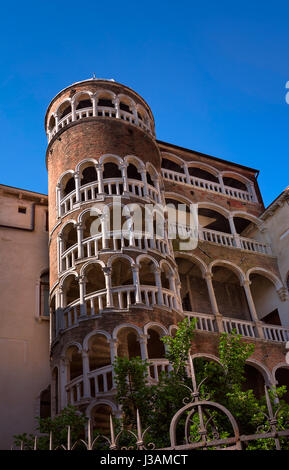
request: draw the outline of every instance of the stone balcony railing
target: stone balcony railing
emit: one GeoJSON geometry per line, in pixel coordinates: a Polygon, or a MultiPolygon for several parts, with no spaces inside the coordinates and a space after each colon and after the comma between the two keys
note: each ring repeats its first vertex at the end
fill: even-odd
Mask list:
{"type": "MultiPolygon", "coordinates": [[[[86,399],[90,399],[100,395],[103,396],[115,393],[115,387],[113,379],[113,369],[112,365],[108,365],[88,372],[85,376],[81,375],[70,381],[65,387],[67,403],[74,405],[86,399]],[[85,379],[87,383],[85,387],[85,379]]],[[[149,382],[154,383],[159,381],[160,374],[164,372],[169,373],[169,360],[162,358],[158,359],[149,359],[148,378],[149,382]]]]}
{"type": "Polygon", "coordinates": [[[257,202],[255,193],[254,195],[252,191],[246,191],[227,186],[219,183],[206,180],[192,176],[188,176],[184,173],[179,173],[175,171],[162,168],[161,172],[164,179],[170,181],[178,183],[185,184],[194,188],[211,192],[217,193],[236,199],[246,202],[257,202]]]}
{"type": "Polygon", "coordinates": [[[75,404],[86,398],[87,399],[95,396],[101,394],[105,394],[109,393],[113,389],[112,370],[112,365],[107,365],[109,366],[102,367],[93,371],[88,372],[87,377],[80,376],[72,380],[67,384],[65,388],[67,397],[67,403],[74,405],[75,404]],[[85,394],[85,386],[84,382],[85,378],[87,381],[87,391],[85,394]]]}
{"type": "Polygon", "coordinates": [[[199,229],[199,236],[200,240],[206,241],[227,247],[239,249],[268,255],[272,255],[272,250],[270,244],[262,242],[256,240],[243,237],[237,234],[235,235],[212,230],[204,228],[199,229]]]}
{"type": "Polygon", "coordinates": [[[78,243],[77,243],[67,249],[61,254],[60,270],[61,274],[70,269],[75,268],[77,261],[82,262],[92,257],[97,257],[103,250],[106,252],[110,250],[117,252],[122,251],[123,249],[136,251],[151,252],[156,252],[164,257],[172,256],[170,244],[168,240],[154,236],[149,239],[149,234],[145,234],[136,232],[120,231],[109,231],[105,239],[100,233],[84,239],[80,243],[80,247],[78,243]],[[78,256],[80,252],[80,257],[78,256]]]}
{"type": "Polygon", "coordinates": [[[83,320],[91,319],[103,313],[105,309],[122,310],[126,310],[134,306],[146,308],[152,308],[155,306],[164,307],[170,310],[180,310],[176,294],[172,290],[154,286],[143,285],[137,286],[126,286],[112,287],[110,291],[104,289],[85,295],[83,303],[78,299],[71,303],[66,307],[56,312],[55,333],[55,338],[61,330],[66,330],[70,328],[79,326],[79,322],[83,320]]]}
{"type": "MultiPolygon", "coordinates": [[[[199,240],[219,245],[230,248],[234,248],[252,252],[257,253],[268,255],[272,255],[272,250],[270,244],[255,240],[243,237],[236,233],[235,235],[228,233],[212,230],[206,228],[200,227],[198,233],[199,240]]],[[[181,225],[181,224],[176,227],[174,224],[169,224],[169,238],[175,238],[177,232],[182,239],[190,236],[195,237],[195,235],[192,231],[189,226],[181,225]]]]}
{"type": "Polygon", "coordinates": [[[285,342],[289,341],[289,328],[276,325],[272,325],[266,324],[260,321],[257,325],[255,322],[225,317],[220,317],[217,322],[216,316],[207,314],[191,312],[184,312],[187,317],[191,319],[195,318],[197,321],[196,326],[196,330],[210,332],[222,332],[231,333],[234,329],[239,334],[245,337],[254,339],[258,338],[276,342],[285,342]]]}
{"type": "Polygon", "coordinates": [[[68,114],[60,120],[58,122],[52,130],[48,131],[48,143],[52,139],[57,132],[73,122],[76,122],[80,120],[85,118],[96,117],[105,117],[119,119],[129,123],[136,126],[140,128],[154,137],[154,134],[149,123],[145,123],[144,120],[138,117],[134,114],[120,109],[117,110],[113,107],[96,106],[95,109],[91,105],[91,107],[80,109],[82,110],[76,110],[74,119],[72,112],[68,114]]]}
{"type": "MultiPolygon", "coordinates": [[[[96,181],[79,187],[79,194],[74,190],[60,200],[58,204],[58,212],[59,216],[64,216],[69,212],[79,207],[80,203],[96,202],[104,196],[123,196],[124,183],[122,178],[103,179],[103,192],[101,192],[98,181],[96,181]]],[[[132,197],[147,198],[153,203],[160,203],[160,196],[156,188],[148,184],[147,185],[147,194],[145,194],[144,188],[144,184],[141,180],[128,179],[127,182],[128,187],[127,194],[132,197]]]]}

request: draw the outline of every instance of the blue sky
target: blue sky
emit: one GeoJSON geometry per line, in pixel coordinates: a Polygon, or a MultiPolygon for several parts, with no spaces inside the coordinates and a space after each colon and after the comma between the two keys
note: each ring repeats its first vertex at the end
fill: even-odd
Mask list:
{"type": "Polygon", "coordinates": [[[112,0],[108,2],[61,2],[52,0],[48,2],[7,2],[1,4],[0,53],[0,133],[1,183],[47,193],[47,175],[44,161],[47,142],[44,130],[44,115],[49,102],[58,91],[74,82],[91,77],[94,71],[99,78],[112,78],[133,88],[147,100],[155,116],[158,139],[260,169],[259,182],[266,206],[289,184],[288,155],[289,106],[285,100],[285,85],[289,78],[289,4],[285,1],[205,1],[170,1],[122,2],[112,0]]]}

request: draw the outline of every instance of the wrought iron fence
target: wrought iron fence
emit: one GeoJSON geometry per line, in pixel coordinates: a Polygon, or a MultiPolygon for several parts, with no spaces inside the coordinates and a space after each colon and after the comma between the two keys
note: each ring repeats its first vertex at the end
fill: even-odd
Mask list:
{"type": "MultiPolygon", "coordinates": [[[[111,415],[109,424],[110,430],[110,436],[98,434],[94,439],[91,420],[88,421],[86,439],[79,439],[72,443],[70,425],[67,429],[67,438],[66,445],[54,446],[52,433],[48,436],[48,450],[72,450],[76,449],[95,450],[101,444],[103,449],[108,450],[192,450],[203,449],[226,450],[243,450],[250,441],[270,440],[276,450],[282,450],[282,439],[289,440],[289,423],[279,424],[278,417],[282,408],[280,405],[274,412],[267,386],[265,384],[265,392],[267,411],[264,415],[265,421],[263,425],[257,429],[257,433],[250,435],[241,435],[237,421],[226,407],[216,402],[210,400],[208,396],[201,397],[201,387],[206,379],[197,384],[194,366],[192,359],[189,355],[189,368],[192,384],[191,388],[184,385],[188,390],[190,396],[184,399],[184,406],[177,411],[171,420],[169,433],[170,447],[157,448],[154,443],[149,441],[149,428],[142,429],[141,419],[138,409],[136,415],[136,430],[122,428],[117,432],[111,415]],[[215,421],[219,413],[230,423],[231,429],[230,435],[222,436],[215,421]],[[182,427],[182,433],[180,433],[180,423],[182,427]]],[[[38,451],[38,443],[39,437],[35,436],[33,449],[38,451]]],[[[25,450],[24,442],[22,442],[19,450],[25,450]]]]}

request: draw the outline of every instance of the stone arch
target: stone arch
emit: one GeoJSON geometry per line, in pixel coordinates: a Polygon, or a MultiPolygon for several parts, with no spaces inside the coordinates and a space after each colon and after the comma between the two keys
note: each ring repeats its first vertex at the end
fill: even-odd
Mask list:
{"type": "Polygon", "coordinates": [[[47,126],[47,133],[52,132],[56,124],[55,115],[56,114],[52,113],[49,119],[47,126]]]}
{"type": "Polygon", "coordinates": [[[106,404],[112,408],[113,414],[115,414],[119,411],[118,410],[116,403],[110,400],[102,398],[98,398],[94,400],[90,402],[90,403],[86,409],[86,415],[89,419],[91,416],[91,411],[96,405],[101,404],[106,404]]]}
{"type": "Polygon", "coordinates": [[[175,200],[180,202],[184,204],[188,204],[188,205],[192,204],[192,201],[187,197],[182,194],[177,193],[173,192],[165,192],[165,199],[175,199],[175,200]]]}
{"type": "Polygon", "coordinates": [[[178,326],[173,324],[174,325],[170,325],[168,331],[169,331],[169,335],[171,336],[175,336],[175,332],[178,330],[178,326]]]}
{"type": "Polygon", "coordinates": [[[109,333],[105,330],[93,330],[86,335],[83,341],[83,350],[86,351],[88,350],[88,345],[90,338],[94,336],[95,335],[100,334],[105,336],[109,343],[112,338],[111,334],[109,333]]]}
{"type": "Polygon", "coordinates": [[[137,167],[138,171],[145,169],[145,165],[142,160],[138,157],[134,155],[126,155],[124,158],[124,162],[126,163],[130,163],[134,164],[137,167]]]}
{"type": "Polygon", "coordinates": [[[135,264],[134,260],[129,255],[123,254],[115,254],[111,256],[110,257],[107,262],[107,267],[112,267],[112,265],[115,261],[115,260],[120,258],[121,259],[127,259],[131,264],[131,266],[134,266],[135,264]]]}
{"type": "Polygon", "coordinates": [[[188,172],[190,176],[193,180],[192,181],[194,184],[194,178],[206,181],[209,181],[219,185],[220,183],[219,177],[219,173],[213,168],[208,165],[204,164],[198,164],[198,162],[195,162],[188,165],[188,172]]]}
{"type": "Polygon", "coordinates": [[[244,183],[244,184],[248,184],[252,183],[252,181],[243,175],[239,173],[232,171],[228,170],[224,170],[220,172],[221,176],[223,177],[227,176],[231,176],[232,178],[237,179],[244,183]]]}
{"type": "Polygon", "coordinates": [[[225,186],[239,190],[244,191],[249,191],[250,184],[254,183],[244,176],[232,171],[226,171],[226,170],[221,173],[221,175],[225,186]]]}
{"type": "Polygon", "coordinates": [[[161,168],[165,169],[179,173],[185,174],[184,167],[184,160],[183,160],[179,157],[177,155],[166,152],[161,152],[161,168]]]}
{"type": "Polygon", "coordinates": [[[195,255],[190,253],[182,252],[178,252],[178,253],[175,257],[175,259],[181,258],[186,259],[193,262],[194,263],[198,266],[202,273],[203,277],[207,276],[206,275],[209,271],[208,267],[206,264],[202,259],[195,255]]]}
{"type": "Polygon", "coordinates": [[[75,168],[75,172],[80,172],[82,168],[82,166],[87,165],[93,164],[94,165],[98,164],[98,161],[96,159],[92,158],[88,158],[81,160],[76,166],[75,168]]]}
{"type": "Polygon", "coordinates": [[[62,198],[67,195],[71,192],[75,190],[75,183],[74,174],[75,174],[73,170],[68,170],[65,172],[59,177],[57,185],[60,189],[60,197],[62,198]]]}
{"type": "Polygon", "coordinates": [[[61,289],[62,287],[63,295],[63,303],[62,307],[65,307],[76,301],[80,297],[79,286],[78,280],[79,280],[77,273],[74,271],[70,271],[61,279],[60,284],[61,289]]]}
{"type": "MultiPolygon", "coordinates": [[[[95,333],[90,335],[87,341],[87,347],[89,366],[89,370],[91,371],[105,367],[111,365],[111,356],[110,341],[106,335],[102,333],[98,332],[93,332],[95,333]]],[[[112,385],[112,377],[109,373],[110,385],[109,389],[112,385]]]]}
{"type": "Polygon", "coordinates": [[[154,165],[149,162],[147,162],[146,165],[146,176],[147,184],[152,186],[158,189],[158,188],[159,175],[154,165]]]}
{"type": "Polygon", "coordinates": [[[101,209],[99,207],[95,207],[91,208],[91,207],[89,208],[84,210],[78,215],[77,222],[81,224],[82,224],[83,220],[83,218],[87,213],[91,214],[91,212],[95,212],[97,216],[98,215],[101,215],[102,213],[101,209]]]}
{"type": "Polygon", "coordinates": [[[98,100],[105,97],[109,96],[110,97],[112,101],[114,101],[116,97],[116,94],[113,92],[109,90],[105,89],[100,89],[96,91],[94,95],[97,99],[98,100]]]}
{"type": "Polygon", "coordinates": [[[278,290],[284,287],[281,281],[278,277],[277,275],[276,275],[272,272],[264,268],[260,267],[253,267],[248,270],[246,274],[246,279],[249,280],[250,280],[250,275],[254,273],[259,274],[265,277],[273,283],[276,289],[277,290],[278,290]]]}
{"type": "Polygon", "coordinates": [[[115,154],[104,154],[100,157],[99,162],[100,164],[104,164],[110,162],[116,163],[119,167],[122,163],[123,165],[123,159],[119,156],[115,154]]]}
{"type": "MultiPolygon", "coordinates": [[[[278,382],[276,378],[276,373],[280,368],[287,369],[289,370],[289,364],[285,362],[281,362],[274,366],[274,368],[272,370],[273,384],[276,385],[278,384],[278,382]]],[[[288,386],[288,390],[289,392],[289,388],[288,386]]]]}
{"type": "Polygon", "coordinates": [[[244,273],[241,268],[237,265],[227,260],[224,260],[218,259],[211,262],[208,267],[208,271],[212,276],[212,271],[213,267],[218,266],[223,266],[228,268],[235,272],[235,273],[238,277],[240,281],[240,283],[242,286],[244,282],[246,278],[246,277],[244,273]]]}
{"type": "Polygon", "coordinates": [[[161,152],[161,157],[164,158],[168,159],[176,163],[180,166],[182,166],[185,162],[182,158],[172,153],[168,152],[161,152]]]}
{"type": "Polygon", "coordinates": [[[142,357],[143,359],[140,344],[140,339],[142,336],[142,332],[140,328],[130,324],[126,323],[127,324],[122,324],[115,328],[113,332],[113,336],[116,335],[117,341],[117,355],[121,357],[126,357],[130,358],[137,357],[142,357]]]}
{"type": "Polygon", "coordinates": [[[226,209],[222,206],[218,204],[209,202],[207,201],[203,201],[205,202],[199,202],[198,204],[198,208],[210,209],[221,214],[222,215],[226,218],[228,219],[230,215],[230,211],[226,209]]]}
{"type": "Polygon", "coordinates": [[[140,264],[142,260],[149,260],[154,264],[155,268],[158,268],[159,266],[158,262],[151,256],[147,254],[140,254],[142,255],[138,255],[136,259],[136,263],[134,263],[138,265],[140,264]]]}
{"type": "Polygon", "coordinates": [[[230,212],[230,214],[233,218],[236,217],[245,218],[247,219],[259,227],[263,226],[263,222],[257,217],[247,212],[241,211],[232,211],[234,212],[230,212]]]}
{"type": "Polygon", "coordinates": [[[74,107],[75,105],[75,110],[78,110],[92,107],[92,99],[93,93],[89,91],[85,90],[81,91],[79,91],[79,92],[75,94],[72,100],[74,107]]]}
{"type": "Polygon", "coordinates": [[[222,364],[219,358],[216,356],[212,354],[204,352],[199,352],[197,353],[191,354],[191,356],[192,360],[196,358],[204,358],[213,361],[217,363],[221,366],[222,366],[222,364]]]}
{"type": "Polygon", "coordinates": [[[212,312],[212,308],[208,293],[208,289],[205,277],[207,271],[207,267],[203,261],[193,255],[178,253],[175,258],[177,265],[178,273],[180,280],[180,293],[182,305],[184,311],[191,311],[210,315],[212,312]]]}
{"type": "Polygon", "coordinates": [[[138,117],[138,119],[142,120],[146,125],[149,125],[150,121],[150,118],[145,108],[140,104],[136,104],[136,110],[138,117]]]}
{"type": "Polygon", "coordinates": [[[80,276],[84,275],[85,277],[85,272],[88,266],[95,264],[97,264],[101,266],[101,267],[105,267],[105,263],[101,260],[90,260],[83,265],[80,270],[80,276]]]}
{"type": "Polygon", "coordinates": [[[220,171],[216,168],[206,163],[199,161],[189,161],[191,162],[187,162],[188,169],[193,167],[197,167],[201,169],[203,169],[209,173],[210,173],[217,177],[220,173],[220,171]]]}
{"type": "Polygon", "coordinates": [[[121,110],[132,113],[130,114],[133,114],[134,111],[136,111],[136,104],[134,100],[130,97],[128,95],[122,94],[118,94],[117,97],[119,101],[119,105],[120,109],[121,110]],[[128,107],[129,109],[126,108],[128,107]],[[123,105],[125,106],[122,106],[123,105]]]}
{"type": "Polygon", "coordinates": [[[144,327],[144,334],[147,334],[148,330],[151,329],[155,328],[160,332],[161,336],[165,336],[169,335],[169,332],[167,328],[163,325],[157,322],[152,321],[150,322],[145,324],[144,327]]]}
{"type": "Polygon", "coordinates": [[[273,325],[281,325],[281,320],[283,312],[282,309],[282,300],[285,300],[282,295],[285,290],[281,281],[274,273],[264,268],[261,268],[257,266],[248,270],[246,277],[250,284],[250,290],[254,303],[258,318],[265,323],[273,325]]]}
{"type": "Polygon", "coordinates": [[[219,260],[219,259],[210,263],[208,271],[212,276],[212,283],[219,312],[225,317],[249,321],[253,320],[247,298],[246,292],[244,288],[244,283],[245,277],[242,271],[238,266],[231,262],[226,260],[219,260]]]}
{"type": "Polygon", "coordinates": [[[167,260],[161,260],[160,265],[161,284],[163,289],[164,288],[170,290],[175,291],[175,281],[176,280],[170,281],[170,275],[171,273],[172,277],[176,277],[175,274],[174,270],[167,260]]]}
{"type": "Polygon", "coordinates": [[[70,272],[66,274],[60,279],[59,286],[61,288],[63,288],[63,285],[65,281],[68,277],[73,276],[78,280],[78,273],[75,271],[70,271],[70,272]]]}
{"type": "Polygon", "coordinates": [[[70,98],[67,98],[59,104],[55,112],[55,115],[58,117],[59,121],[68,114],[72,112],[72,103],[70,98]]]}
{"type": "Polygon", "coordinates": [[[134,329],[139,337],[141,337],[143,333],[142,329],[136,325],[135,325],[131,323],[123,323],[115,327],[112,333],[112,338],[117,339],[118,332],[123,328],[130,328],[134,329]]]}
{"type": "Polygon", "coordinates": [[[270,387],[273,383],[273,376],[269,369],[263,364],[255,359],[251,358],[246,360],[246,364],[250,365],[259,371],[262,375],[264,379],[265,384],[270,387]]]}
{"type": "Polygon", "coordinates": [[[81,353],[83,349],[81,343],[80,343],[77,341],[69,341],[63,348],[62,353],[66,358],[67,350],[71,347],[75,347],[77,348],[79,353],[81,353]]]}

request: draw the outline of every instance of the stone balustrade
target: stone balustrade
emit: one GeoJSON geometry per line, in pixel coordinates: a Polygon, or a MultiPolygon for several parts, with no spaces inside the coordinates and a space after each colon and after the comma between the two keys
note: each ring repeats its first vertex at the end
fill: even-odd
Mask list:
{"type": "Polygon", "coordinates": [[[119,119],[141,128],[144,131],[154,137],[154,133],[152,130],[152,126],[149,121],[146,124],[143,119],[141,119],[134,114],[120,109],[117,110],[115,107],[98,106],[97,105],[74,111],[75,113],[71,112],[66,115],[61,119],[58,122],[47,134],[49,143],[51,140],[57,132],[73,122],[76,122],[80,120],[85,118],[98,117],[105,117],[119,119]]]}
{"type": "Polygon", "coordinates": [[[250,202],[257,202],[256,195],[251,191],[246,191],[230,187],[223,184],[206,180],[189,175],[185,173],[181,173],[171,170],[162,168],[161,172],[164,179],[170,181],[178,183],[185,184],[198,189],[217,193],[236,199],[243,201],[250,202]]]}
{"type": "Polygon", "coordinates": [[[285,342],[289,341],[289,328],[276,325],[272,325],[266,324],[260,321],[258,323],[250,321],[225,317],[219,315],[219,319],[212,315],[187,311],[183,313],[190,319],[196,319],[196,330],[200,331],[215,332],[223,332],[230,333],[234,330],[241,335],[248,338],[258,338],[276,342],[285,342]]]}
{"type": "MultiPolygon", "coordinates": [[[[82,186],[80,186],[78,190],[74,190],[59,200],[58,204],[58,216],[64,216],[71,211],[78,208],[81,203],[84,203],[102,200],[104,196],[123,196],[125,184],[123,178],[107,178],[102,181],[103,189],[100,186],[98,181],[92,182],[82,186]]],[[[145,194],[144,183],[139,180],[127,179],[127,194],[132,197],[145,198],[150,202],[155,203],[160,203],[160,196],[157,189],[147,183],[147,191],[145,194]]]]}

